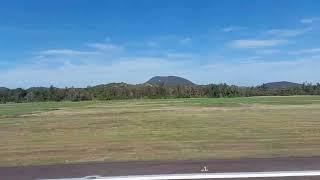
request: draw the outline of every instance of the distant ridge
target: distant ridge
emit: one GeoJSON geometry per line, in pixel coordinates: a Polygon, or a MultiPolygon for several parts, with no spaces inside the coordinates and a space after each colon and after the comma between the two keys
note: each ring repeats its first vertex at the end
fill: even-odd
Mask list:
{"type": "Polygon", "coordinates": [[[46,90],[50,88],[48,87],[31,87],[27,89],[28,91],[41,90],[46,90]]]}
{"type": "Polygon", "coordinates": [[[262,86],[268,89],[283,89],[290,88],[299,87],[303,85],[301,84],[300,84],[292,82],[285,81],[281,81],[279,82],[272,82],[263,84],[262,86]]]}
{"type": "Polygon", "coordinates": [[[135,85],[125,83],[123,82],[117,83],[113,82],[115,83],[102,84],[91,87],[94,88],[99,88],[114,87],[124,87],[133,86],[135,85]]]}
{"type": "MultiPolygon", "coordinates": [[[[116,82],[105,84],[100,84],[92,86],[87,86],[87,88],[99,88],[120,87],[127,87],[155,85],[162,85],[168,87],[175,87],[179,85],[182,86],[199,86],[203,87],[208,85],[200,85],[196,84],[189,80],[178,76],[154,76],[146,82],[141,84],[130,84],[123,82],[116,82]]],[[[280,81],[278,82],[270,82],[255,86],[258,87],[262,87],[268,89],[285,89],[289,88],[302,87],[303,84],[301,84],[293,82],[284,81],[280,81]]],[[[33,87],[27,88],[24,90],[31,91],[36,91],[47,90],[51,87],[44,87],[38,86],[40,87],[33,87]]],[[[14,88],[12,88],[0,87],[0,92],[11,91],[9,90],[14,90],[14,88]]],[[[247,88],[250,86],[239,86],[237,87],[243,88],[247,88]]],[[[61,89],[63,88],[52,87],[55,89],[61,89]]],[[[82,89],[86,87],[80,87],[77,89],[82,89]]],[[[72,88],[74,87],[70,87],[68,88],[72,88]]]]}
{"type": "Polygon", "coordinates": [[[155,76],[153,77],[144,84],[159,85],[161,85],[169,87],[172,87],[180,85],[181,86],[196,86],[196,84],[195,84],[189,80],[186,79],[181,77],[175,76],[155,76]]]}
{"type": "Polygon", "coordinates": [[[4,87],[0,87],[0,91],[9,91],[11,89],[4,87]]]}
{"type": "Polygon", "coordinates": [[[87,86],[86,88],[76,87],[72,87],[58,88],[53,86],[47,87],[32,87],[27,89],[17,88],[16,89],[0,88],[0,104],[14,102],[18,103],[25,102],[37,102],[60,101],[78,101],[101,100],[139,99],[170,98],[210,98],[233,97],[272,96],[310,95],[320,95],[320,88],[319,84],[306,83],[302,84],[294,83],[285,81],[268,83],[261,85],[248,87],[242,86],[228,85],[224,83],[217,84],[197,85],[186,79],[176,76],[155,76],[145,83],[141,84],[128,84],[123,82],[117,83],[102,84],[94,86],[87,86]]]}

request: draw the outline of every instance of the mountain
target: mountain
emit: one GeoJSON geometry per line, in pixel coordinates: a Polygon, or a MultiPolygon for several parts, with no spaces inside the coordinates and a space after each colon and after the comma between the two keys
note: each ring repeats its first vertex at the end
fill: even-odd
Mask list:
{"type": "Polygon", "coordinates": [[[10,89],[4,87],[0,87],[0,92],[5,91],[9,91],[10,89]]]}
{"type": "Polygon", "coordinates": [[[279,82],[272,82],[264,84],[263,85],[265,88],[270,89],[283,89],[296,87],[300,87],[301,85],[301,84],[290,82],[285,81],[281,81],[279,82]]]}
{"type": "Polygon", "coordinates": [[[101,88],[116,87],[124,87],[133,86],[131,84],[127,84],[127,83],[122,82],[120,83],[114,83],[102,84],[91,87],[89,88],[101,88]]]}
{"type": "Polygon", "coordinates": [[[26,90],[28,91],[40,91],[50,89],[46,87],[31,87],[26,90]]]}
{"type": "Polygon", "coordinates": [[[160,85],[164,84],[162,85],[169,87],[174,87],[179,85],[182,86],[197,86],[194,83],[184,78],[176,76],[157,76],[153,77],[144,84],[160,85]]]}

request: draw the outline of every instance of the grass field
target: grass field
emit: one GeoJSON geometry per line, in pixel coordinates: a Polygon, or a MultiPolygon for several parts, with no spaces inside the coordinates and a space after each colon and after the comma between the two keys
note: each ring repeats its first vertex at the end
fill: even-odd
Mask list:
{"type": "Polygon", "coordinates": [[[8,166],[46,164],[73,163],[96,161],[164,160],[201,159],[214,159],[260,157],[307,156],[320,156],[320,96],[294,96],[292,97],[262,97],[207,99],[203,98],[195,99],[126,100],[121,101],[91,102],[62,102],[15,104],[0,104],[0,166],[8,166]]]}

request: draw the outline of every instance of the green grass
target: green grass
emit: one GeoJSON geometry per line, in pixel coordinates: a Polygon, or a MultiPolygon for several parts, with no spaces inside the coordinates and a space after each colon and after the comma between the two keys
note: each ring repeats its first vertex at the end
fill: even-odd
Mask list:
{"type": "Polygon", "coordinates": [[[268,96],[263,96],[261,97],[250,97],[228,98],[200,98],[186,99],[187,103],[203,105],[208,106],[220,105],[227,106],[233,106],[245,104],[257,104],[278,105],[297,105],[316,104],[320,104],[320,96],[274,96],[266,97],[268,96]]]}
{"type": "Polygon", "coordinates": [[[119,100],[103,102],[88,101],[80,102],[49,102],[27,103],[18,103],[0,104],[0,116],[15,116],[43,112],[57,110],[65,108],[77,108],[84,107],[96,104],[124,104],[128,103],[143,104],[156,104],[163,103],[171,105],[183,105],[181,106],[189,105],[212,106],[240,106],[246,104],[256,104],[279,105],[299,105],[316,104],[320,104],[320,96],[299,96],[267,97],[250,97],[228,98],[201,98],[179,99],[155,99],[133,100],[119,100]]]}
{"type": "Polygon", "coordinates": [[[94,103],[92,102],[87,101],[85,102],[47,102],[27,103],[16,103],[0,104],[0,116],[15,116],[27,114],[43,112],[56,110],[67,107],[74,107],[74,108],[78,107],[82,107],[94,103]]]}
{"type": "Polygon", "coordinates": [[[14,104],[0,105],[0,166],[32,165],[89,162],[94,161],[122,161],[145,160],[165,160],[243,158],[252,157],[312,156],[320,156],[320,96],[297,96],[295,97],[262,97],[207,99],[167,99],[145,100],[129,100],[98,102],[78,102],[14,104]]]}

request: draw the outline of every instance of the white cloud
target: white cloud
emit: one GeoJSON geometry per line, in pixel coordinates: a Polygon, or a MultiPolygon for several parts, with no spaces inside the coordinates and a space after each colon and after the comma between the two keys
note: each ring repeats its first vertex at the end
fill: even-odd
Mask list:
{"type": "Polygon", "coordinates": [[[271,47],[281,45],[288,43],[288,41],[287,40],[277,39],[263,39],[259,40],[255,39],[243,39],[241,40],[235,40],[230,43],[230,46],[234,48],[260,48],[271,47]]]}
{"type": "Polygon", "coordinates": [[[191,42],[192,40],[190,37],[186,37],[180,40],[181,45],[182,44],[186,44],[191,42]]]}
{"type": "Polygon", "coordinates": [[[50,61],[50,57],[47,56],[53,56],[56,58],[54,59],[51,57],[51,60],[62,61],[60,60],[67,61],[64,59],[69,59],[73,56],[77,56],[78,60],[82,60],[87,58],[85,57],[92,57],[96,58],[96,56],[105,56],[108,54],[109,56],[113,54],[114,53],[121,52],[124,48],[121,46],[116,45],[109,43],[90,43],[85,45],[88,47],[93,48],[93,49],[80,50],[68,49],[50,49],[41,51],[36,54],[38,55],[32,58],[34,59],[38,58],[36,59],[43,61],[50,61]]]}
{"type": "Polygon", "coordinates": [[[159,44],[153,41],[149,41],[145,43],[147,44],[146,45],[150,47],[157,47],[158,45],[159,44]]]}
{"type": "Polygon", "coordinates": [[[282,52],[280,50],[274,49],[259,49],[255,52],[258,54],[267,54],[265,55],[270,54],[276,54],[282,52]]]}
{"type": "Polygon", "coordinates": [[[38,53],[41,55],[58,56],[71,56],[88,55],[92,55],[97,54],[97,52],[89,51],[81,51],[69,49],[51,49],[49,50],[45,50],[38,53]]]}
{"type": "MultiPolygon", "coordinates": [[[[109,56],[109,53],[100,53],[110,49],[108,45],[105,47],[99,43],[93,43],[88,49],[93,51],[79,51],[67,49],[54,49],[43,51],[37,57],[33,57],[34,63],[23,64],[0,71],[0,78],[1,86],[6,86],[11,88],[18,87],[43,86],[48,86],[52,85],[60,87],[70,86],[81,87],[98,84],[114,82],[143,83],[149,78],[156,75],[177,75],[187,78],[200,84],[225,82],[230,84],[245,85],[256,85],[264,82],[284,80],[299,82],[308,81],[319,82],[320,72],[318,69],[320,65],[320,58],[314,54],[305,59],[301,60],[283,61],[267,60],[260,56],[252,56],[241,60],[221,61],[217,61],[216,58],[207,58],[202,61],[195,61],[193,54],[178,52],[170,53],[165,56],[145,55],[134,56],[124,50],[113,56],[109,56]]],[[[239,48],[259,48],[257,50],[274,50],[272,49],[259,49],[262,48],[275,46],[287,43],[287,40],[236,40],[231,43],[232,47],[239,48]]],[[[309,52],[318,51],[316,47],[309,52]]]]}
{"type": "Polygon", "coordinates": [[[314,18],[305,18],[300,20],[301,23],[306,24],[311,24],[320,19],[320,18],[316,17],[312,17],[314,18]]]}
{"type": "Polygon", "coordinates": [[[194,55],[190,53],[168,53],[167,56],[168,58],[179,59],[183,59],[188,58],[189,59],[194,57],[194,55]]]}
{"type": "Polygon", "coordinates": [[[267,31],[267,33],[273,35],[277,36],[292,37],[304,34],[311,30],[310,28],[307,28],[303,29],[272,29],[267,31]]]}
{"type": "Polygon", "coordinates": [[[253,63],[258,61],[263,58],[260,56],[251,56],[253,57],[249,57],[237,59],[237,62],[242,63],[253,63]]]}
{"type": "Polygon", "coordinates": [[[80,87],[84,87],[88,85],[93,85],[105,83],[117,82],[140,83],[155,75],[185,75],[183,73],[186,62],[176,62],[166,59],[147,57],[142,57],[138,58],[126,58],[110,63],[100,63],[78,64],[79,65],[71,64],[64,64],[63,66],[57,67],[40,66],[35,64],[29,64],[5,71],[0,71],[0,80],[3,86],[12,87],[48,86],[52,85],[60,87],[71,86],[80,87]]]}
{"type": "Polygon", "coordinates": [[[221,30],[224,32],[229,32],[238,31],[246,28],[238,26],[228,26],[230,27],[226,27],[221,30]]]}
{"type": "Polygon", "coordinates": [[[109,43],[90,43],[86,45],[89,47],[94,48],[101,51],[119,51],[123,50],[123,47],[109,43]]]}
{"type": "Polygon", "coordinates": [[[225,83],[240,85],[258,85],[267,82],[281,81],[302,82],[306,81],[315,83],[320,81],[319,77],[320,75],[320,71],[317,70],[320,65],[319,56],[318,58],[287,61],[275,61],[269,60],[259,61],[255,61],[244,63],[219,63],[209,64],[203,67],[203,70],[194,75],[195,79],[201,81],[208,76],[213,78],[209,79],[205,79],[209,82],[221,83],[225,83]]]}
{"type": "Polygon", "coordinates": [[[314,59],[320,59],[320,54],[314,54],[316,55],[311,55],[311,58],[314,59]]]}
{"type": "Polygon", "coordinates": [[[149,78],[156,75],[178,75],[189,79],[199,84],[216,83],[224,83],[240,85],[257,85],[265,82],[287,80],[287,81],[302,82],[306,81],[319,82],[320,72],[318,69],[320,65],[320,57],[316,56],[298,60],[286,61],[276,60],[268,60],[258,56],[244,58],[249,61],[235,62],[228,62],[224,61],[218,62],[209,62],[202,65],[196,62],[188,60],[180,61],[176,61],[172,58],[138,57],[124,57],[114,60],[108,59],[107,63],[98,63],[76,64],[66,63],[59,67],[43,66],[32,64],[25,65],[4,71],[0,71],[0,81],[3,86],[12,87],[48,86],[52,85],[60,87],[71,86],[80,87],[84,87],[88,85],[93,85],[112,82],[143,83],[149,78]]]}
{"type": "Polygon", "coordinates": [[[298,55],[305,54],[309,54],[320,53],[320,48],[313,48],[309,49],[306,49],[294,51],[289,53],[289,54],[298,55]]]}

